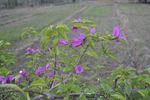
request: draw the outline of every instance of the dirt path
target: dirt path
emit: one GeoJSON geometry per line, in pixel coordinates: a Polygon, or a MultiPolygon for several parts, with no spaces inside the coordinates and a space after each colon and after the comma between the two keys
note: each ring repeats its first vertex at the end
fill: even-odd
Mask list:
{"type": "Polygon", "coordinates": [[[16,22],[24,20],[31,17],[35,17],[32,15],[28,15],[30,16],[25,16],[15,19],[4,22],[2,22],[0,23],[0,27],[3,26],[8,25],[6,24],[11,24],[16,22]]]}

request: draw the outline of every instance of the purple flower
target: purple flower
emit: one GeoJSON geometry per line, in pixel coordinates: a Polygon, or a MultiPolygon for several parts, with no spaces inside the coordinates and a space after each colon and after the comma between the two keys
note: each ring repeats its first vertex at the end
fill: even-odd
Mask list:
{"type": "Polygon", "coordinates": [[[86,39],[86,35],[81,32],[80,31],[80,35],[77,37],[82,40],[86,39]]]}
{"type": "Polygon", "coordinates": [[[32,48],[27,48],[26,51],[28,53],[32,53],[36,51],[32,48]]]}
{"type": "Polygon", "coordinates": [[[0,75],[0,80],[2,84],[8,83],[12,83],[10,82],[16,77],[13,75],[8,75],[7,77],[1,76],[0,75]]]}
{"type": "Polygon", "coordinates": [[[38,88],[43,89],[43,86],[38,86],[38,88]]]}
{"type": "Polygon", "coordinates": [[[90,28],[90,33],[93,34],[96,32],[96,27],[92,27],[94,28],[90,28]]]}
{"type": "Polygon", "coordinates": [[[64,45],[65,44],[69,44],[69,42],[68,41],[61,38],[60,40],[59,38],[59,42],[64,45]]]}
{"type": "MultiPolygon", "coordinates": [[[[126,37],[122,36],[121,37],[120,31],[120,27],[119,26],[115,26],[113,29],[113,33],[112,33],[115,37],[116,38],[124,39],[125,41],[126,37]]],[[[116,42],[121,42],[118,40],[116,40],[116,42]]]]}
{"type": "Polygon", "coordinates": [[[79,28],[77,27],[72,27],[72,31],[79,31],[79,28]]]}
{"type": "Polygon", "coordinates": [[[54,84],[59,82],[55,80],[54,80],[48,84],[54,84]]]}
{"type": "Polygon", "coordinates": [[[55,80],[51,82],[53,82],[53,84],[54,84],[58,82],[58,81],[55,80]]]}
{"type": "Polygon", "coordinates": [[[5,76],[0,76],[0,81],[3,85],[4,84],[6,80],[5,81],[5,76]]]}
{"type": "Polygon", "coordinates": [[[14,75],[10,75],[6,77],[6,83],[11,83],[11,81],[16,77],[14,75]]]}
{"type": "Polygon", "coordinates": [[[45,67],[46,69],[50,68],[50,64],[46,64],[45,67]]]}
{"type": "Polygon", "coordinates": [[[44,67],[39,67],[37,68],[35,73],[37,74],[35,75],[42,75],[40,74],[46,70],[46,69],[45,65],[44,67]]]}
{"type": "Polygon", "coordinates": [[[127,38],[125,36],[121,36],[118,38],[123,39],[125,40],[127,38]]]}
{"type": "Polygon", "coordinates": [[[49,72],[48,75],[48,77],[53,77],[54,76],[54,72],[49,72]]]}
{"type": "Polygon", "coordinates": [[[78,18],[73,21],[79,22],[82,22],[82,19],[78,18]]]}
{"type": "Polygon", "coordinates": [[[21,78],[20,78],[16,81],[19,83],[20,83],[24,80],[21,78]]]}
{"type": "Polygon", "coordinates": [[[78,74],[83,72],[84,70],[81,65],[77,65],[75,68],[76,73],[78,74]]]}
{"type": "Polygon", "coordinates": [[[83,42],[83,40],[82,40],[77,37],[77,38],[72,39],[72,42],[71,42],[73,46],[80,46],[83,42]]]}
{"type": "Polygon", "coordinates": [[[21,75],[24,79],[28,73],[29,72],[26,72],[20,71],[19,73],[20,77],[21,75]]]}
{"type": "Polygon", "coordinates": [[[35,52],[37,53],[41,53],[41,50],[40,49],[36,49],[35,52]]]}
{"type": "Polygon", "coordinates": [[[1,82],[4,78],[5,80],[5,76],[0,76],[0,80],[1,82]]]}
{"type": "Polygon", "coordinates": [[[120,27],[119,26],[115,26],[113,29],[113,35],[117,38],[119,38],[121,34],[120,33],[120,27]]]}

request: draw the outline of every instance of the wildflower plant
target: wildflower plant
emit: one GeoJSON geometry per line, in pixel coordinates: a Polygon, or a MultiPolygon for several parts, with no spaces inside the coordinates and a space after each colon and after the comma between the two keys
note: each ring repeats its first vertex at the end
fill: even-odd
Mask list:
{"type": "MultiPolygon", "coordinates": [[[[125,43],[123,42],[127,39],[121,34],[119,26],[115,26],[111,34],[100,34],[97,30],[97,26],[91,21],[86,19],[82,19],[78,18],[73,21],[71,27],[64,24],[60,24],[55,26],[51,26],[47,27],[39,33],[34,33],[41,38],[39,39],[40,47],[35,49],[35,48],[28,47],[25,51],[26,57],[31,60],[26,63],[26,64],[29,71],[25,70],[21,71],[14,75],[5,76],[1,75],[0,78],[1,85],[0,86],[2,88],[11,88],[11,91],[15,91],[19,92],[22,96],[19,96],[20,100],[30,100],[31,97],[34,100],[53,100],[57,99],[64,100],[135,100],[134,98],[138,98],[136,100],[142,100],[143,97],[144,100],[148,100],[148,98],[150,93],[149,88],[150,84],[148,80],[150,80],[148,74],[144,74],[138,75],[136,73],[136,69],[134,68],[122,66],[113,71],[109,76],[102,80],[101,81],[99,76],[94,76],[97,82],[92,83],[88,83],[88,80],[84,79],[84,77],[89,70],[92,70],[92,67],[86,67],[86,65],[80,60],[84,59],[84,56],[88,57],[91,56],[97,58],[101,58],[103,53],[103,55],[107,55],[112,58],[115,58],[113,53],[105,49],[105,45],[102,45],[102,49],[98,48],[99,46],[96,42],[109,42],[107,41],[114,42],[114,41],[125,43]],[[75,34],[74,37],[69,37],[69,34],[75,34]]],[[[102,66],[100,65],[95,70],[101,70],[102,66]]],[[[149,69],[143,70],[149,72],[149,69]]],[[[5,93],[5,90],[1,92],[1,93],[5,93]]]]}

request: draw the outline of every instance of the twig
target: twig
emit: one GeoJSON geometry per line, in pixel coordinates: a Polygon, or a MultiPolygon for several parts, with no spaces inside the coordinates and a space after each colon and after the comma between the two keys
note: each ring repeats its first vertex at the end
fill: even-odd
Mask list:
{"type": "Polygon", "coordinates": [[[89,46],[89,44],[88,44],[85,49],[81,55],[77,60],[76,63],[76,65],[78,65],[82,57],[83,57],[87,50],[89,46]]]}

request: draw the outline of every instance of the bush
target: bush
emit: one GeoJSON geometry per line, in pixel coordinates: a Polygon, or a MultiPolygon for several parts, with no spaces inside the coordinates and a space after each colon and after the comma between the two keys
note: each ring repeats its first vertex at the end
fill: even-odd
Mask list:
{"type": "Polygon", "coordinates": [[[1,89],[1,98],[5,100],[7,99],[16,100],[16,99],[21,100],[30,100],[31,97],[34,100],[53,100],[57,99],[70,100],[148,100],[150,95],[150,78],[149,76],[150,70],[149,68],[141,70],[141,74],[136,74],[136,68],[128,67],[121,65],[117,68],[111,72],[112,73],[105,78],[101,77],[98,75],[94,75],[85,79],[86,73],[90,73],[90,71],[101,70],[106,66],[98,65],[95,67],[88,67],[80,60],[84,59],[84,56],[89,57],[99,58],[103,55],[106,55],[111,58],[116,59],[116,55],[108,50],[103,44],[104,42],[108,43],[110,42],[125,43],[126,38],[120,34],[120,30],[119,26],[115,26],[112,34],[105,35],[97,33],[97,27],[92,21],[84,19],[78,19],[72,20],[72,26],[68,26],[64,24],[60,24],[55,26],[50,26],[43,29],[41,33],[34,33],[38,35],[37,36],[41,37],[39,41],[41,45],[40,44],[40,48],[32,48],[30,47],[26,49],[26,57],[31,60],[27,63],[27,67],[31,70],[29,71],[23,70],[15,75],[0,76],[0,80],[2,84],[0,85],[1,89]],[[74,38],[70,40],[69,34],[76,33],[74,38]],[[102,42],[102,48],[99,48],[97,42],[102,42]],[[88,81],[93,79],[93,83],[88,81]]]}

